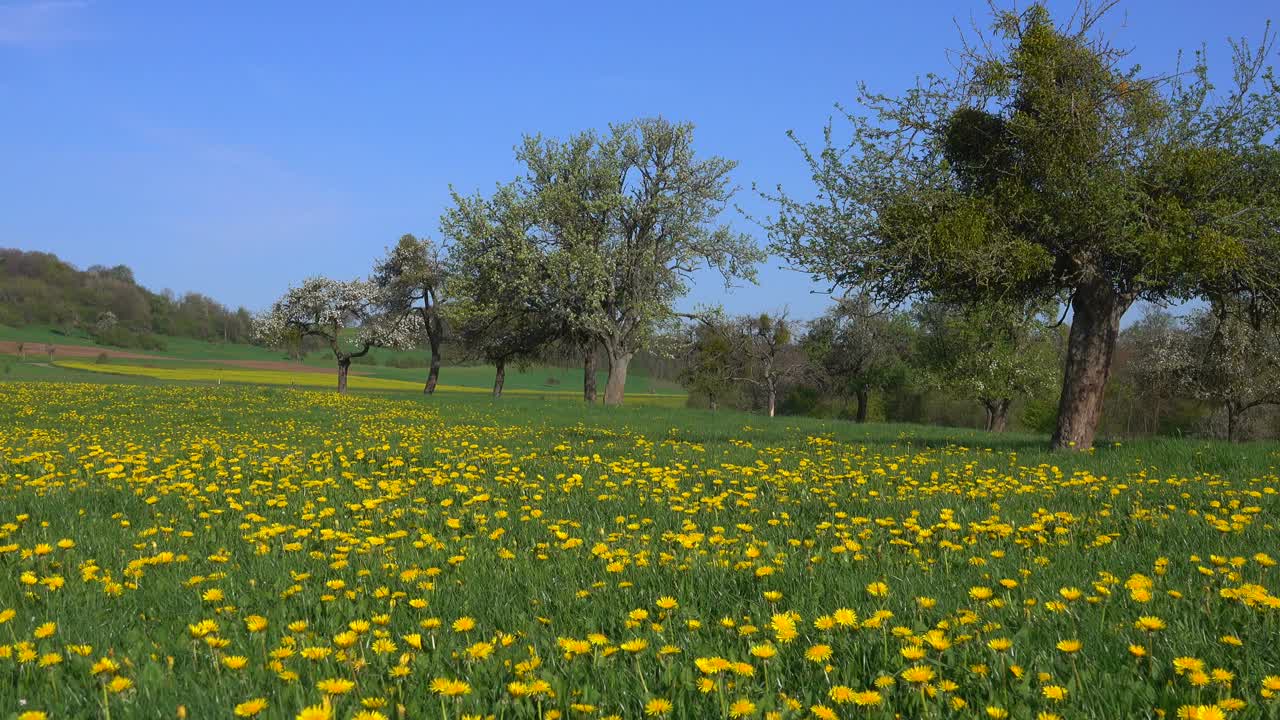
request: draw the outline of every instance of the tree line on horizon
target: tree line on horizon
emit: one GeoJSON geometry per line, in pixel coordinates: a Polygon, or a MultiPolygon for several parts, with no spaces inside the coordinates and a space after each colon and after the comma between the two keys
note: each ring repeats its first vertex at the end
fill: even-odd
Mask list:
{"type": "Polygon", "coordinates": [[[253,330],[253,315],[245,308],[230,309],[212,298],[191,291],[180,295],[168,289],[155,293],[138,284],[131,269],[125,265],[107,266],[95,265],[81,270],[49,253],[0,248],[0,324],[16,327],[44,324],[63,334],[83,333],[101,344],[124,348],[157,350],[165,348],[162,336],[191,338],[205,341],[250,342],[253,330]]]}
{"type": "MultiPolygon", "coordinates": [[[[680,380],[690,393],[690,406],[796,415],[981,427],[996,433],[1011,428],[1043,433],[1053,432],[1069,337],[1068,328],[1049,306],[1018,308],[996,305],[959,308],[925,300],[905,309],[875,308],[865,296],[842,299],[820,317],[807,322],[793,321],[786,312],[733,316],[715,314],[687,327],[674,344],[681,349],[680,380]]],[[[1146,306],[1143,315],[1120,333],[1099,434],[1113,439],[1160,435],[1217,437],[1231,441],[1280,437],[1280,330],[1275,323],[1256,325],[1242,305],[1196,307],[1180,317],[1159,306],[1146,306]]]]}

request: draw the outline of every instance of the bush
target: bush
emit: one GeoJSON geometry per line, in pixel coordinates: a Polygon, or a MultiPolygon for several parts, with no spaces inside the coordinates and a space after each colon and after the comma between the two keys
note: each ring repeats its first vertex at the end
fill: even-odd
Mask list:
{"type": "Polygon", "coordinates": [[[164,350],[166,346],[160,338],[149,332],[137,332],[119,325],[114,326],[97,332],[91,332],[91,336],[97,344],[130,349],[155,350],[164,350]]]}
{"type": "Polygon", "coordinates": [[[798,386],[785,393],[779,404],[778,413],[785,415],[816,415],[822,400],[822,394],[815,388],[811,386],[798,386]]]}
{"type": "Polygon", "coordinates": [[[1057,401],[1041,398],[1034,398],[1026,402],[1021,413],[1021,420],[1023,427],[1032,432],[1048,434],[1055,430],[1057,417],[1057,401]]]}
{"type": "Polygon", "coordinates": [[[105,352],[100,352],[95,359],[96,364],[107,364],[110,360],[110,356],[105,352]]]}

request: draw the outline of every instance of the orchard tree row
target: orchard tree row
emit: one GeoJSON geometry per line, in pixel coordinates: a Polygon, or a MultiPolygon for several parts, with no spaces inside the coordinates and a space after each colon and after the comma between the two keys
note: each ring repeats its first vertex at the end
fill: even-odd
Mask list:
{"type": "Polygon", "coordinates": [[[1061,449],[1087,450],[1095,440],[1124,314],[1136,303],[1203,302],[1206,344],[1170,349],[1163,365],[1185,368],[1270,337],[1280,306],[1280,89],[1267,61],[1275,46],[1269,31],[1258,46],[1235,43],[1228,83],[1215,87],[1203,52],[1156,75],[1132,65],[1097,29],[1110,2],[1097,13],[1085,7],[1060,24],[1041,3],[1020,11],[994,9],[989,28],[965,36],[948,75],[925,75],[907,92],[890,96],[863,88],[814,145],[792,136],[811,173],[811,188],[762,191],[774,210],[755,220],[768,239],[766,247],[731,229],[724,217],[733,197],[732,161],[695,152],[692,126],[653,117],[559,140],[528,136],[516,152],[523,174],[486,194],[455,195],[440,224],[441,246],[406,235],[364,282],[311,281],[287,295],[261,319],[264,338],[315,334],[331,342],[340,367],[376,343],[425,342],[433,351],[430,392],[438,372],[439,340],[446,331],[497,368],[497,390],[506,364],[534,356],[550,344],[577,348],[584,361],[584,397],[593,401],[597,350],[609,365],[604,403],[620,405],[630,359],[686,319],[703,349],[688,370],[699,382],[745,382],[774,397],[799,345],[824,375],[857,390],[868,371],[860,337],[895,330],[879,326],[886,314],[910,312],[946,346],[928,350],[930,372],[944,382],[972,382],[995,428],[1017,389],[1046,375],[1062,380],[1051,445],[1061,449]],[[727,284],[752,280],[767,251],[828,286],[842,300],[797,342],[783,317],[730,322],[711,310],[685,317],[675,309],[699,269],[713,268],[727,284]],[[1053,315],[1068,328],[1061,364],[1010,348],[1053,315]],[[751,370],[730,362],[749,350],[751,370]]]}

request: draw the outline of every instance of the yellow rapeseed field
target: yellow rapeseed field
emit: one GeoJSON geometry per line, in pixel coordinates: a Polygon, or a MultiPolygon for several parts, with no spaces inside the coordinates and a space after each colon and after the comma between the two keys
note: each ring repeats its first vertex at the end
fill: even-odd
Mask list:
{"type": "Polygon", "coordinates": [[[277,718],[296,719],[483,718],[1247,718],[1280,716],[1280,600],[1277,582],[1277,475],[1268,465],[1227,473],[1097,457],[1024,459],[1015,451],[894,438],[871,441],[833,425],[685,411],[595,409],[477,398],[391,399],[248,387],[0,384],[0,718],[277,718]]]}
{"type": "MultiPolygon", "coordinates": [[[[333,388],[336,384],[336,374],[299,371],[234,368],[212,366],[204,367],[163,367],[115,363],[103,364],[79,361],[60,361],[53,364],[58,367],[77,371],[185,382],[275,385],[308,388],[333,388]]],[[[348,376],[349,387],[354,390],[422,392],[423,382],[358,375],[348,376]]],[[[633,403],[679,407],[685,403],[685,396],[671,393],[637,393],[628,399],[633,403]]],[[[557,398],[581,398],[581,392],[557,390],[518,388],[506,388],[504,394],[557,398]]],[[[438,384],[435,391],[443,393],[491,394],[491,388],[449,384],[438,384]]]]}

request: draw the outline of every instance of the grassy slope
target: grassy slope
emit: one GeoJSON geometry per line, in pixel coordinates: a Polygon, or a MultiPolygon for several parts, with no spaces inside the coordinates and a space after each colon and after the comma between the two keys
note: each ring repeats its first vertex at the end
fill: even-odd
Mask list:
{"type": "MultiPolygon", "coordinates": [[[[163,337],[166,347],[163,351],[118,350],[161,356],[164,360],[118,361],[130,365],[149,365],[157,367],[205,367],[219,360],[235,360],[276,361],[284,359],[283,353],[260,347],[240,344],[211,343],[188,338],[163,337]]],[[[581,370],[535,365],[527,368],[509,367],[504,385],[507,389],[575,392],[581,389],[581,370]]],[[[418,383],[425,382],[427,368],[405,368],[389,367],[383,364],[390,358],[411,356],[423,360],[424,351],[405,352],[376,348],[369,353],[379,364],[358,364],[353,367],[354,373],[372,377],[418,383]]],[[[43,343],[85,346],[96,346],[90,337],[79,335],[62,335],[47,327],[16,328],[0,325],[0,341],[23,341],[33,344],[28,353],[39,353],[43,343]]],[[[487,365],[463,365],[442,368],[441,382],[450,385],[480,388],[492,387],[494,369],[487,365]]],[[[632,395],[684,393],[678,385],[633,373],[628,378],[626,391],[632,395]]],[[[334,366],[332,358],[324,353],[316,352],[308,355],[303,362],[308,366],[330,369],[334,366]]],[[[603,388],[607,375],[600,371],[597,384],[603,388]]],[[[94,374],[81,371],[69,371],[79,378],[94,374]]]]}

